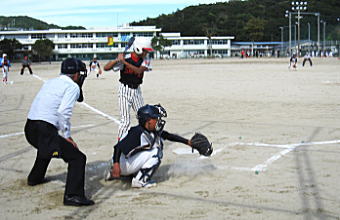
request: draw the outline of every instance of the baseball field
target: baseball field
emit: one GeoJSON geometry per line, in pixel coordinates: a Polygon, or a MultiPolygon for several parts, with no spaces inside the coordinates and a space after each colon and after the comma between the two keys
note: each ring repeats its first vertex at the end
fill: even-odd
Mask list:
{"type": "MultiPolygon", "coordinates": [[[[153,71],[145,74],[142,89],[145,103],[154,104],[161,103],[167,111],[168,116],[165,130],[190,138],[196,131],[205,134],[213,144],[214,152],[210,158],[201,157],[186,146],[178,143],[165,142],[164,156],[161,164],[154,177],[158,183],[157,187],[146,189],[132,189],[128,180],[104,182],[104,173],[108,166],[116,140],[119,120],[118,97],[118,73],[104,72],[98,79],[91,73],[83,86],[85,102],[75,106],[72,119],[72,135],[79,147],[87,156],[86,179],[86,194],[97,203],[92,207],[66,207],[62,202],[68,165],[61,160],[53,159],[47,172],[48,183],[33,187],[27,186],[26,179],[36,157],[36,150],[28,144],[22,132],[32,100],[45,80],[58,76],[60,72],[60,63],[32,64],[33,76],[26,71],[24,75],[19,75],[21,64],[14,64],[9,73],[9,85],[0,85],[0,219],[277,219],[340,219],[340,60],[336,58],[313,58],[313,68],[308,65],[302,67],[300,58],[297,71],[288,70],[288,58],[244,59],[229,59],[173,60],[153,60],[153,71]]],[[[133,115],[132,125],[138,123],[133,115]]],[[[107,62],[99,61],[102,66],[107,62]]]]}

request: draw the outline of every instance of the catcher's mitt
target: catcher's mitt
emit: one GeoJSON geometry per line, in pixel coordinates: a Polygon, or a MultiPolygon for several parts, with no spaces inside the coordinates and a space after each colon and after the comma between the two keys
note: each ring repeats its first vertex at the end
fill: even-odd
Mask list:
{"type": "Polygon", "coordinates": [[[213,150],[212,145],[207,138],[207,137],[200,133],[195,133],[195,134],[191,139],[191,144],[192,148],[197,150],[198,151],[200,155],[209,156],[212,154],[213,150]]]}

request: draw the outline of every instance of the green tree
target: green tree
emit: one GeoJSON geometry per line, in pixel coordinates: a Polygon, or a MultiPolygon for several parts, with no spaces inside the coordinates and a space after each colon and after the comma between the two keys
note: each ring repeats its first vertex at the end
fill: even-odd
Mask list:
{"type": "Polygon", "coordinates": [[[244,28],[244,31],[248,34],[249,38],[248,40],[255,41],[261,41],[264,39],[264,35],[265,25],[266,21],[264,19],[252,17],[252,18],[249,19],[244,28]]]}
{"type": "Polygon", "coordinates": [[[39,59],[39,61],[42,59],[46,59],[46,57],[49,61],[51,56],[52,56],[54,47],[54,43],[50,40],[48,39],[45,39],[41,40],[36,40],[32,47],[32,50],[34,55],[38,55],[39,59]]]}
{"type": "Polygon", "coordinates": [[[156,36],[152,38],[151,42],[152,46],[155,51],[159,51],[161,56],[161,58],[162,58],[164,51],[165,47],[167,46],[171,46],[172,44],[170,40],[166,39],[161,35],[158,37],[156,36]]]}
{"type": "Polygon", "coordinates": [[[203,24],[203,29],[205,33],[205,35],[208,39],[208,44],[210,56],[212,57],[213,53],[212,55],[212,37],[215,36],[216,36],[216,29],[215,25],[210,25],[210,27],[208,24],[204,25],[203,24]]]}
{"type": "Polygon", "coordinates": [[[7,39],[5,38],[4,40],[0,41],[0,50],[2,53],[6,53],[9,59],[13,59],[15,54],[15,51],[22,48],[22,45],[18,40],[14,39],[7,39]]]}

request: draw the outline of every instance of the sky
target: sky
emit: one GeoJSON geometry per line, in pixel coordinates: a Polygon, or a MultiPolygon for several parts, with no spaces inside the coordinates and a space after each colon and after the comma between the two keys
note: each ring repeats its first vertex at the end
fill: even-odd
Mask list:
{"type": "Polygon", "coordinates": [[[29,16],[41,20],[50,24],[55,24],[59,26],[66,26],[71,25],[78,26],[82,26],[88,29],[98,27],[115,27],[135,21],[140,21],[148,18],[154,18],[162,14],[168,14],[192,5],[207,4],[227,1],[211,0],[124,0],[91,0],[15,0],[7,4],[1,4],[1,15],[6,16],[29,16]]]}

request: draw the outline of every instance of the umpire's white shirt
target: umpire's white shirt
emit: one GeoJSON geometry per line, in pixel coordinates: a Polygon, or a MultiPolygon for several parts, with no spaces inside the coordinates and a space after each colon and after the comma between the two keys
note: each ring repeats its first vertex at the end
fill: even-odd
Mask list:
{"type": "Polygon", "coordinates": [[[80,94],[80,90],[78,85],[69,77],[65,75],[58,76],[59,77],[46,81],[36,96],[32,104],[28,115],[28,119],[33,120],[40,120],[45,121],[52,124],[59,130],[63,132],[63,136],[67,138],[71,136],[70,128],[71,126],[70,119],[72,115],[72,110],[74,105],[80,94]]]}

